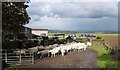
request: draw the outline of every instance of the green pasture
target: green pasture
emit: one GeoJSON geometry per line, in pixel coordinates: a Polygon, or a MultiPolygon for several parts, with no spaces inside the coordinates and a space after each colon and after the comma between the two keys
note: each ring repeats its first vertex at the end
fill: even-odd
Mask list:
{"type": "MultiPolygon", "coordinates": [[[[120,36],[120,34],[111,34],[99,33],[69,33],[65,34],[65,39],[68,35],[73,34],[74,34],[78,37],[82,34],[92,34],[93,35],[102,37],[103,36],[120,36]]],[[[51,37],[52,35],[52,33],[49,33],[48,36],[51,37]]]]}
{"type": "Polygon", "coordinates": [[[110,53],[110,50],[106,50],[105,45],[104,46],[102,41],[97,41],[93,42],[95,44],[90,48],[97,52],[98,55],[97,60],[97,64],[99,68],[118,68],[118,63],[112,60],[110,53]]]}
{"type": "Polygon", "coordinates": [[[97,36],[101,36],[99,37],[104,36],[116,36],[120,35],[120,34],[104,34],[98,33],[94,33],[93,35],[97,36]]]}

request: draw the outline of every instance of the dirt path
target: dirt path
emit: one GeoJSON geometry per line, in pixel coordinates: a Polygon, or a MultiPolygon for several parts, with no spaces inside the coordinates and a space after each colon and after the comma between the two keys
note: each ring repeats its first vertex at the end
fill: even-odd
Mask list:
{"type": "Polygon", "coordinates": [[[79,51],[81,52],[74,51],[70,52],[63,57],[61,55],[54,57],[48,57],[41,59],[35,61],[35,64],[33,64],[25,66],[19,66],[16,68],[97,68],[96,62],[97,58],[97,53],[90,49],[85,50],[87,51],[79,51]]]}

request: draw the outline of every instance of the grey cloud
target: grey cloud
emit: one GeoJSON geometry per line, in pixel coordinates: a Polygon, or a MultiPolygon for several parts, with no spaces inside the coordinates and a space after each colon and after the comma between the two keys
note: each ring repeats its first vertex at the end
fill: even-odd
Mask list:
{"type": "Polygon", "coordinates": [[[61,30],[78,30],[76,31],[83,30],[88,30],[95,31],[93,30],[100,31],[117,31],[118,29],[118,24],[117,20],[118,22],[117,18],[111,18],[105,17],[103,18],[97,18],[99,19],[93,18],[73,18],[75,19],[71,18],[65,18],[53,19],[55,18],[45,19],[47,20],[40,22],[42,21],[35,21],[31,23],[33,24],[29,24],[26,26],[33,28],[43,28],[52,29],[56,30],[54,29],[61,30]]]}
{"type": "Polygon", "coordinates": [[[70,2],[66,3],[62,2],[64,3],[49,3],[37,2],[33,2],[32,6],[31,4],[28,10],[30,14],[34,15],[38,15],[41,16],[41,17],[50,13],[53,13],[58,15],[62,18],[94,18],[109,17],[117,17],[118,13],[117,15],[117,8],[118,10],[117,3],[113,3],[105,2],[101,3],[97,2],[93,3],[94,2],[86,3],[82,3],[80,2],[76,4],[77,3],[68,3],[70,2]],[[48,8],[50,11],[48,12],[46,12],[41,9],[48,9],[45,7],[47,5],[50,7],[48,8]]]}
{"type": "Polygon", "coordinates": [[[66,30],[108,30],[117,31],[118,27],[117,17],[118,15],[117,10],[118,8],[117,3],[109,2],[111,3],[105,2],[99,3],[93,2],[95,3],[90,2],[84,3],[79,2],[77,3],[59,3],[52,3],[35,2],[31,3],[29,8],[27,10],[29,14],[32,19],[28,25],[25,25],[32,28],[45,28],[49,29],[66,30]],[[50,10],[46,12],[44,12],[46,11],[41,9],[46,9],[45,8],[50,10]],[[45,7],[48,5],[49,5],[49,7],[45,7]]]}

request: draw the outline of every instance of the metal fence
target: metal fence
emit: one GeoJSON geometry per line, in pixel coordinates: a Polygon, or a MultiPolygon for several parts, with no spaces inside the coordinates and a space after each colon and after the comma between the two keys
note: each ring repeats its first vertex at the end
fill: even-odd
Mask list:
{"type": "Polygon", "coordinates": [[[16,55],[16,54],[12,52],[11,53],[9,49],[9,51],[7,50],[1,50],[2,52],[2,56],[1,54],[2,61],[3,61],[10,65],[12,65],[16,64],[14,65],[19,64],[33,64],[34,62],[34,54],[28,53],[16,55]]]}

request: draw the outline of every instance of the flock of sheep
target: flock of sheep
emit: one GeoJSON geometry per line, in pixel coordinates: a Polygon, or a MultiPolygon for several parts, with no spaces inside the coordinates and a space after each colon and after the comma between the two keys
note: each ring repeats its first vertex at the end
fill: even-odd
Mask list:
{"type": "Polygon", "coordinates": [[[73,50],[73,51],[77,50],[79,52],[81,50],[85,51],[87,47],[91,47],[92,45],[92,43],[90,42],[85,43],[77,42],[79,43],[75,42],[71,42],[73,43],[70,43],[58,45],[55,47],[51,49],[40,51],[37,52],[37,54],[43,54],[41,55],[48,54],[49,57],[54,57],[60,54],[62,55],[62,58],[65,54],[66,53],[67,53],[73,50]]]}
{"type": "MultiPolygon", "coordinates": [[[[49,57],[54,57],[61,54],[62,56],[63,57],[66,53],[77,50],[79,52],[81,50],[85,51],[87,47],[91,47],[92,45],[92,43],[90,42],[83,43],[79,42],[78,43],[76,42],[71,42],[73,43],[62,44],[58,45],[58,44],[51,45],[46,47],[38,46],[30,48],[27,49],[27,51],[36,53],[37,57],[38,55],[40,59],[41,58],[45,56],[46,55],[49,57]]],[[[24,54],[26,53],[26,51],[24,48],[23,50],[15,51],[15,53],[24,54]]]]}

